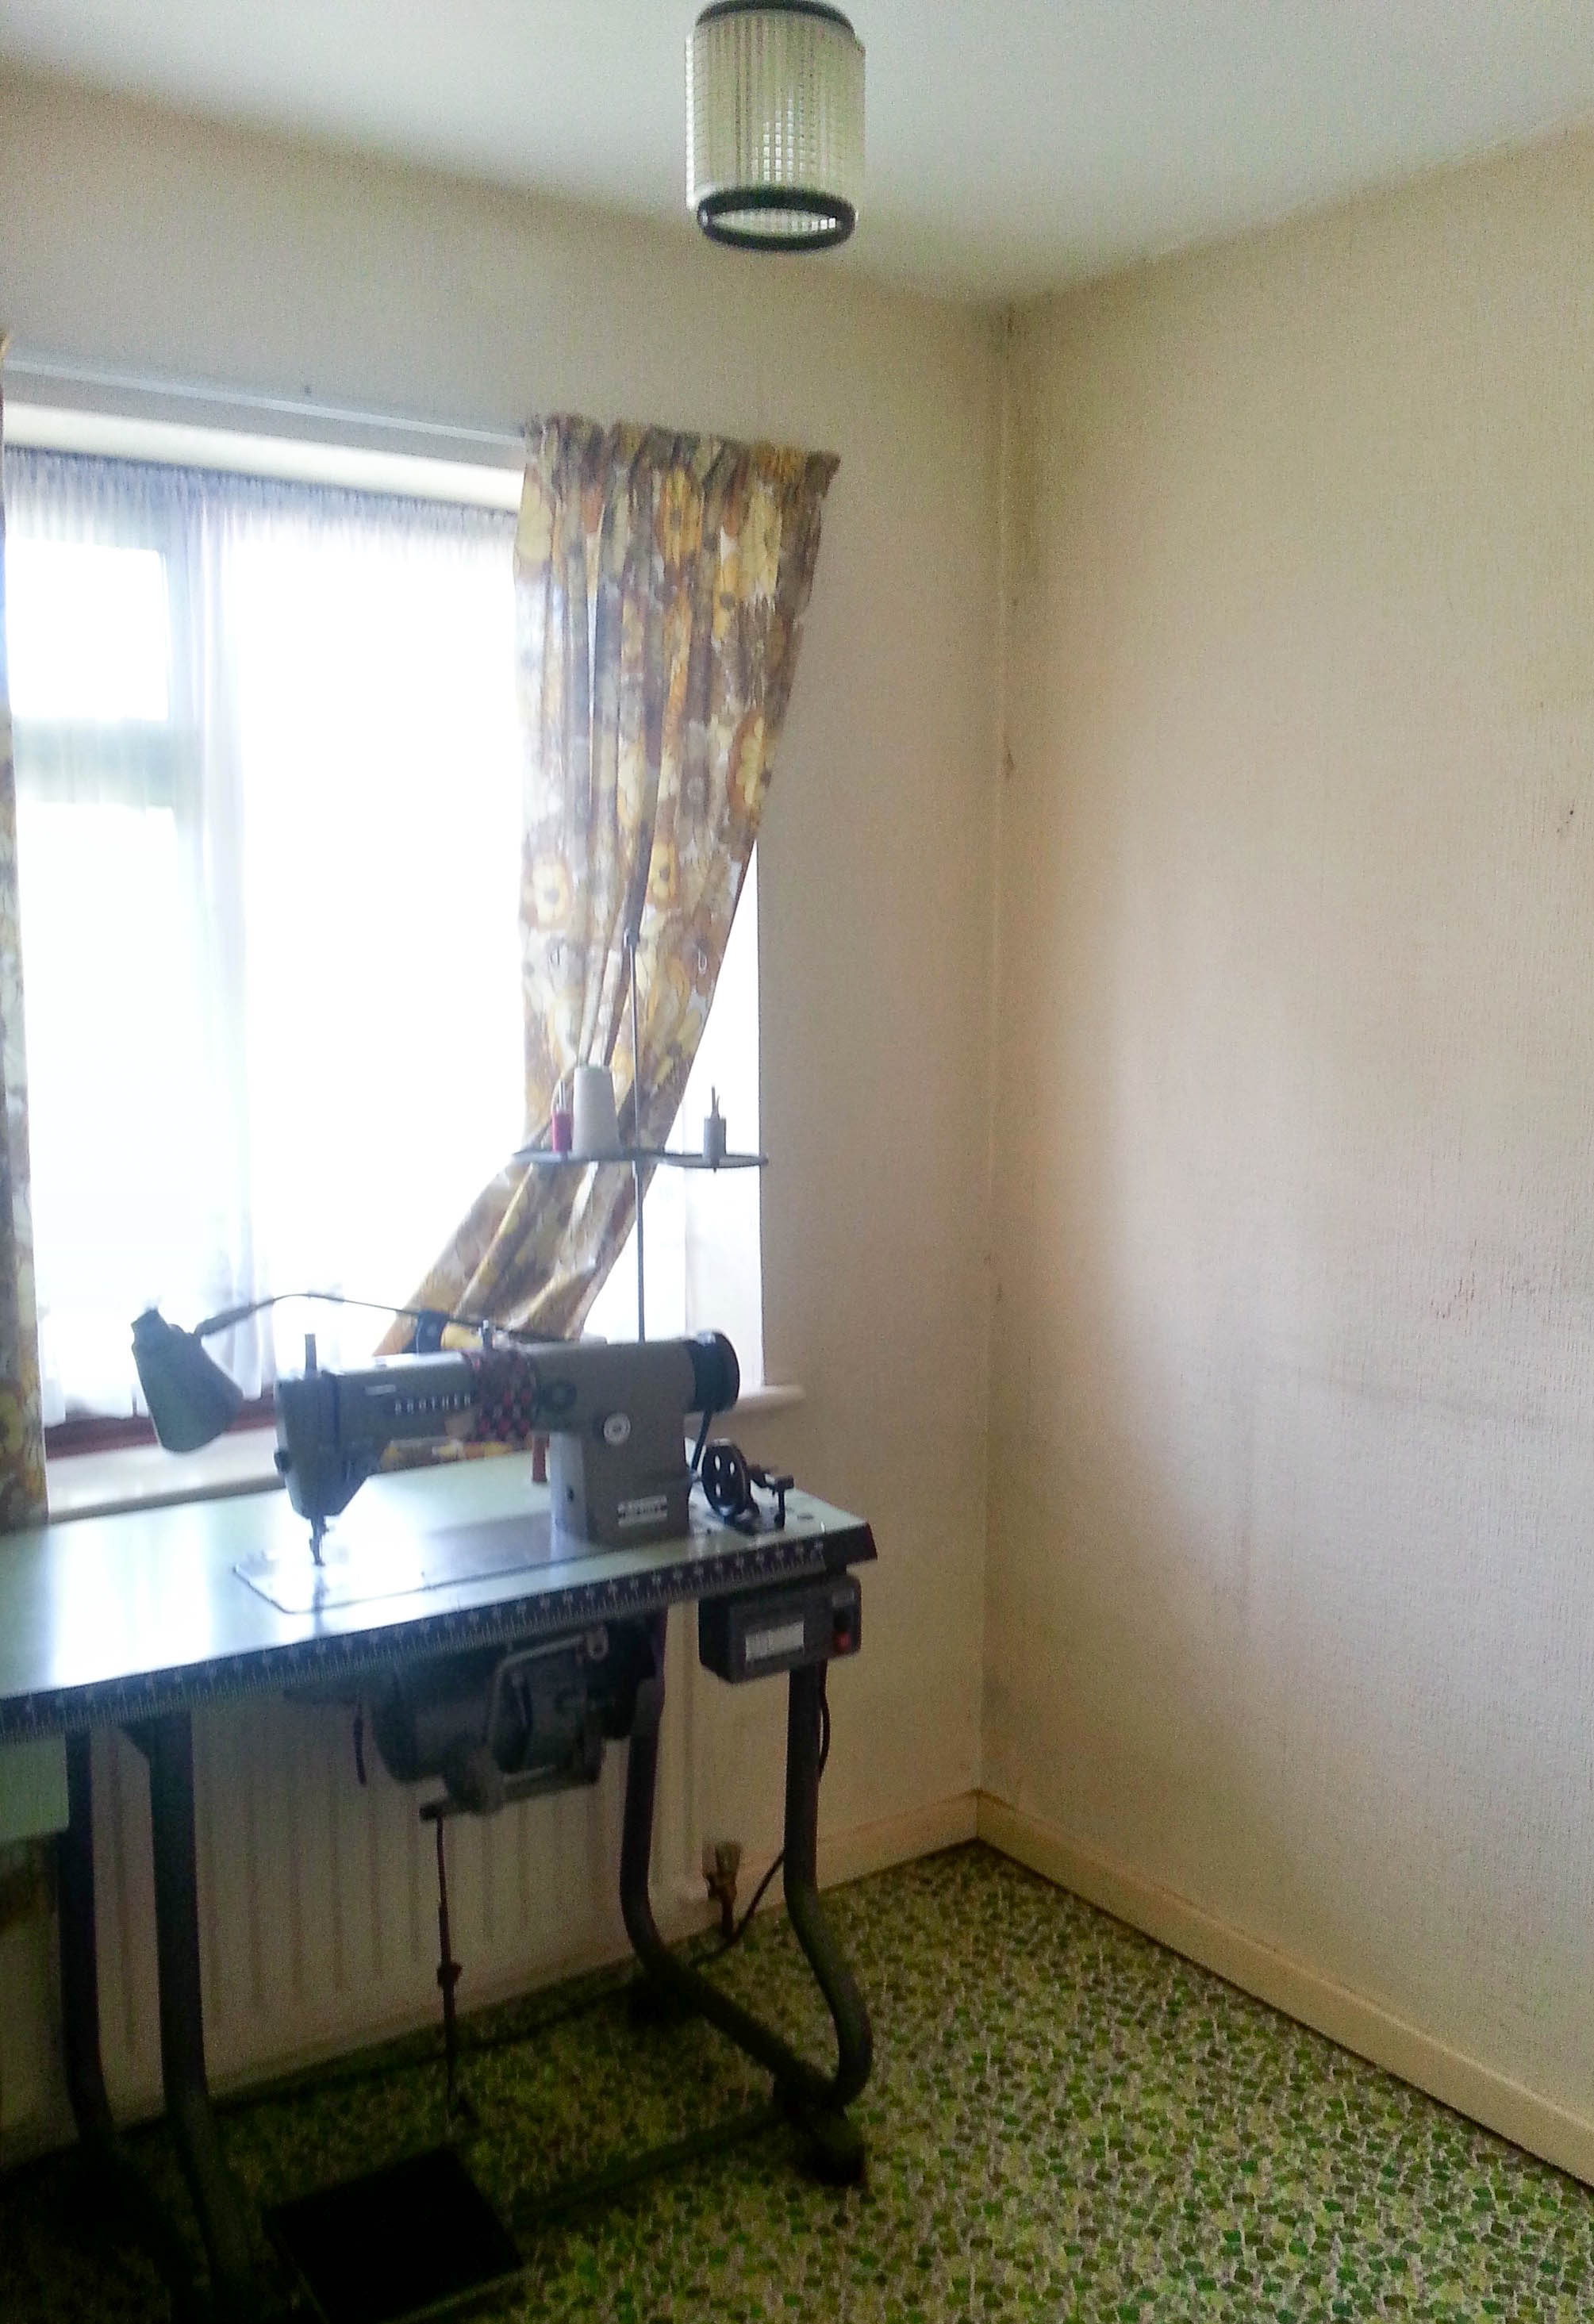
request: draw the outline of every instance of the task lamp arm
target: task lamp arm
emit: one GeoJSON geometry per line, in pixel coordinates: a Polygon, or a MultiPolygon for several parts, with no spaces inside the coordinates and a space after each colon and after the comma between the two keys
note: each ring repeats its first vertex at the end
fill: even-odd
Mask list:
{"type": "Polygon", "coordinates": [[[153,1306],[136,1317],[133,1326],[133,1350],[135,1366],[158,1443],[175,1453],[196,1451],[226,1431],[236,1417],[243,1402],[243,1390],[201,1346],[202,1341],[289,1299],[308,1299],[410,1318],[440,1336],[441,1327],[451,1323],[485,1331],[496,1329],[476,1319],[322,1291],[303,1290],[273,1294],[220,1310],[188,1331],[170,1323],[153,1306]]]}

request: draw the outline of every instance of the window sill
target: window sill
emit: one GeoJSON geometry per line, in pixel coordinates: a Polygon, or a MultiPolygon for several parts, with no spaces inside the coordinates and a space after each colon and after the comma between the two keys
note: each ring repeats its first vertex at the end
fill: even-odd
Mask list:
{"type": "MultiPolygon", "coordinates": [[[[53,1524],[83,1517],[281,1489],[273,1462],[275,1433],[263,1427],[225,1435],[192,1455],[176,1456],[151,1444],[59,1457],[48,1463],[49,1517],[53,1524]]],[[[763,1416],[803,1403],[805,1391],[797,1385],[773,1385],[746,1391],[735,1408],[736,1416],[763,1416]]]]}

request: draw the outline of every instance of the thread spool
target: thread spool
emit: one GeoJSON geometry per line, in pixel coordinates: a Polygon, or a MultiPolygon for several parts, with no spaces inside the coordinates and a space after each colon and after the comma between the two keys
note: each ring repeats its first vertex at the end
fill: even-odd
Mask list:
{"type": "Polygon", "coordinates": [[[571,1151],[579,1156],[613,1155],[620,1149],[620,1140],[613,1084],[607,1066],[583,1064],[575,1067],[571,1151]]]}

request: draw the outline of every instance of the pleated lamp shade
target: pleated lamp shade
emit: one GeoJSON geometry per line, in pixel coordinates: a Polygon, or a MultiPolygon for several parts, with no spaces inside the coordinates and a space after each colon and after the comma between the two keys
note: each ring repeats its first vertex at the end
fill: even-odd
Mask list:
{"type": "Polygon", "coordinates": [[[864,51],[846,17],[817,0],[718,0],[698,17],[686,48],[688,199],[705,235],[740,247],[768,251],[812,250],[844,242],[855,225],[862,184],[864,140],[864,51]]]}

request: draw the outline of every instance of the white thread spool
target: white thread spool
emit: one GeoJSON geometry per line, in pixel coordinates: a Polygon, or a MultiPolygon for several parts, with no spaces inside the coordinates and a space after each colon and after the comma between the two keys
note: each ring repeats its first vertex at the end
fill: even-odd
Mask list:
{"type": "Polygon", "coordinates": [[[574,1070],[572,1151],[579,1156],[613,1155],[620,1148],[620,1140],[613,1084],[609,1070],[603,1065],[579,1065],[574,1070]]]}

